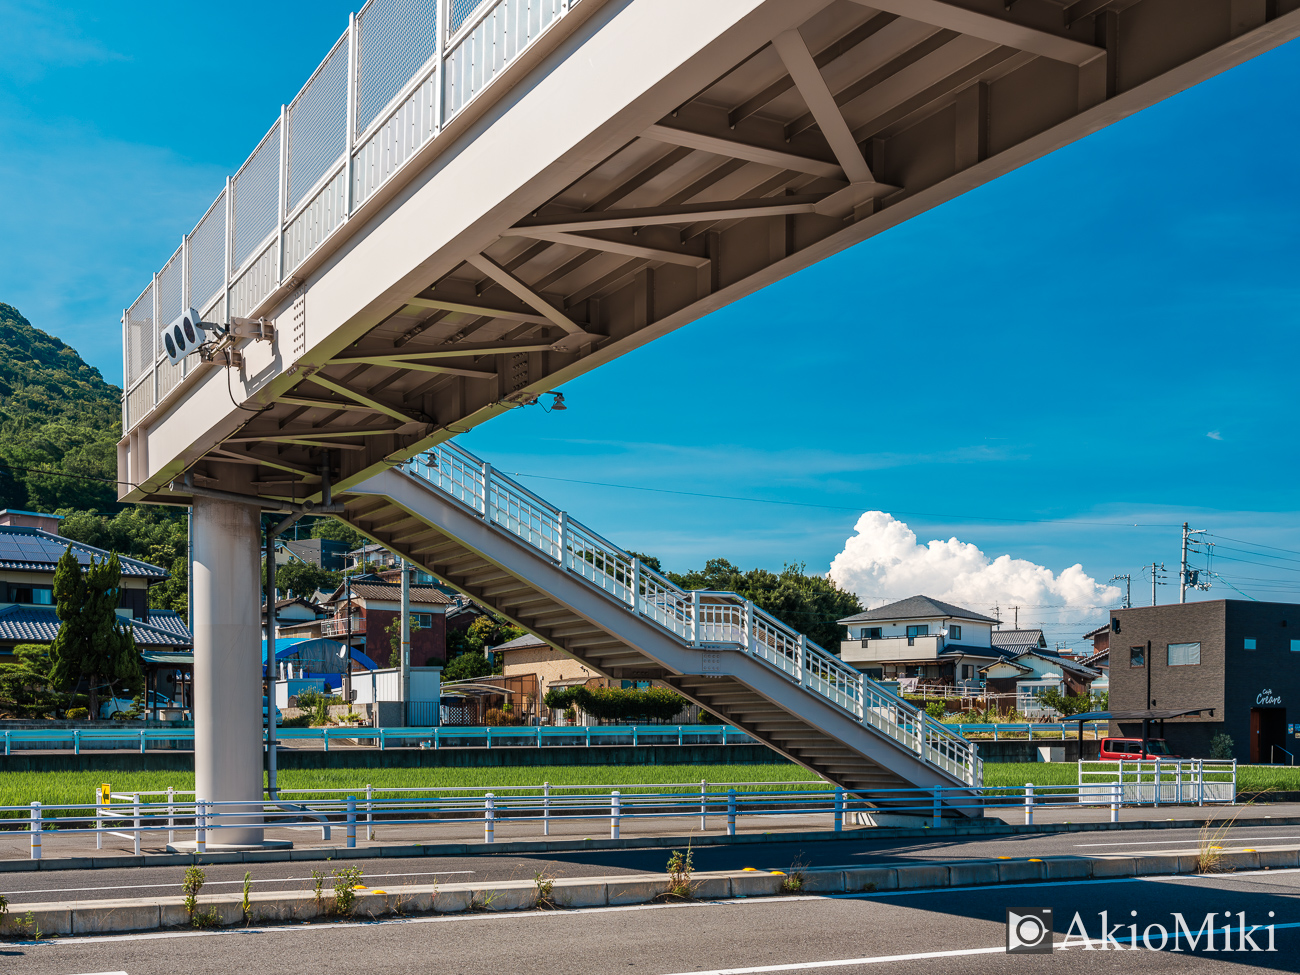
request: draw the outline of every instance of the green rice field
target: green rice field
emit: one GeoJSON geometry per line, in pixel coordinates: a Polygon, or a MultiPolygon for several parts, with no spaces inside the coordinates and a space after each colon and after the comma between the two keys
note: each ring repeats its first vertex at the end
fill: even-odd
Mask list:
{"type": "MultiPolygon", "coordinates": [[[[759,765],[680,765],[503,767],[482,768],[281,770],[279,778],[280,789],[348,789],[364,795],[365,786],[421,792],[429,789],[502,790],[513,788],[538,789],[548,780],[557,793],[565,787],[598,787],[626,789],[630,785],[660,786],[689,784],[693,790],[702,779],[710,783],[710,790],[731,783],[760,783],[738,787],[739,791],[796,788],[789,783],[812,781],[814,775],[792,764],[759,765]]],[[[115,793],[193,789],[193,774],[174,772],[66,772],[56,773],[0,772],[0,806],[27,806],[33,799],[48,805],[91,803],[99,783],[107,781],[115,793]]],[[[1042,788],[1076,785],[1077,767],[1074,763],[989,763],[984,766],[985,786],[1020,790],[1029,781],[1042,788]]],[[[1239,792],[1300,792],[1300,768],[1273,766],[1238,766],[1239,792]]],[[[14,817],[23,814],[11,811],[0,815],[14,817]]]]}

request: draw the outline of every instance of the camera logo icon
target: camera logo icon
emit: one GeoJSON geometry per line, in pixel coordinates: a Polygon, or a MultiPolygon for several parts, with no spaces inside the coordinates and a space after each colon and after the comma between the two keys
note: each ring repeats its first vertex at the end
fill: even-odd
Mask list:
{"type": "Polygon", "coordinates": [[[1018,954],[1050,954],[1053,950],[1052,932],[1053,926],[1052,908],[1029,907],[1021,908],[1007,909],[1006,922],[1006,952],[1018,954]]]}

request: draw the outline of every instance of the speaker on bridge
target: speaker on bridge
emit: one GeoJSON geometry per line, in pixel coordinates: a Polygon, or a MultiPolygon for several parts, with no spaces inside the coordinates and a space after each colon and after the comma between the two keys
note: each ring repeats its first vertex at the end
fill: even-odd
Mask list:
{"type": "Polygon", "coordinates": [[[186,356],[194,352],[210,338],[219,335],[221,331],[220,327],[209,323],[203,323],[198,312],[191,307],[167,327],[162,333],[162,340],[170,362],[177,366],[186,356]]]}

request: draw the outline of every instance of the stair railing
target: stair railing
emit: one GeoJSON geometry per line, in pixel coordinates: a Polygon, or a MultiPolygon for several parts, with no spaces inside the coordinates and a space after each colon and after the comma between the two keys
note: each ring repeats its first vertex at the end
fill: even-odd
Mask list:
{"type": "Polygon", "coordinates": [[[445,442],[410,462],[408,471],[607,594],[689,645],[741,649],[766,662],[791,680],[855,716],[862,723],[895,740],[927,762],[973,785],[981,784],[980,763],[975,745],[753,604],[734,593],[682,589],[653,569],[456,444],[445,442]]]}

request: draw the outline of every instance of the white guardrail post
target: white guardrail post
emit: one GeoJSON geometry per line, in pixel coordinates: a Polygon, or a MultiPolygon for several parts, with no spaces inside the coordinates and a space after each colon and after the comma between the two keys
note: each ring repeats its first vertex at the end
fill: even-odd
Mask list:
{"type": "Polygon", "coordinates": [[[542,811],[543,829],[543,836],[550,836],[550,810],[551,806],[550,785],[549,781],[545,781],[543,787],[543,807],[542,811]]]}
{"type": "Polygon", "coordinates": [[[39,861],[42,857],[41,835],[42,831],[42,809],[40,801],[32,801],[30,805],[31,810],[30,817],[30,859],[39,861]]]}
{"type": "Polygon", "coordinates": [[[834,799],[834,831],[838,833],[843,831],[844,805],[844,791],[842,787],[837,786],[835,790],[834,799]]]}
{"type": "Polygon", "coordinates": [[[203,855],[206,851],[206,800],[196,798],[195,803],[195,855],[203,855]]]}
{"type": "Polygon", "coordinates": [[[1033,783],[1027,783],[1024,788],[1024,817],[1025,825],[1033,825],[1034,793],[1034,787],[1033,783]]]}
{"type": "Polygon", "coordinates": [[[95,816],[96,838],[96,849],[103,849],[103,813],[101,793],[98,787],[95,791],[95,816]]]}
{"type": "Polygon", "coordinates": [[[1117,780],[1112,789],[1111,812],[1110,821],[1113,823],[1119,823],[1119,812],[1122,795],[1122,783],[1117,780]]]}
{"type": "Polygon", "coordinates": [[[1159,808],[1161,801],[1162,777],[1162,771],[1161,762],[1158,757],[1155,762],[1154,783],[1154,791],[1153,808],[1159,808]]]}
{"type": "Polygon", "coordinates": [[[346,846],[349,848],[355,848],[356,844],[356,801],[355,796],[348,795],[347,798],[347,805],[346,820],[347,824],[346,835],[346,846]]]}
{"type": "Polygon", "coordinates": [[[494,821],[495,817],[494,800],[494,796],[491,792],[484,795],[484,842],[490,844],[494,842],[494,821]]]}
{"type": "Polygon", "coordinates": [[[611,808],[610,831],[611,839],[619,839],[620,834],[621,800],[621,793],[617,790],[611,791],[611,808]]]}
{"type": "Polygon", "coordinates": [[[134,853],[138,856],[141,852],[141,816],[140,793],[133,793],[133,823],[134,853]]]}
{"type": "Polygon", "coordinates": [[[168,841],[169,845],[175,843],[175,834],[174,829],[175,825],[174,818],[175,811],[174,802],[174,787],[169,786],[167,790],[168,814],[168,841]]]}
{"type": "Polygon", "coordinates": [[[375,841],[375,834],[373,808],[373,798],[372,785],[368,783],[366,786],[366,803],[367,837],[368,841],[375,841]]]}
{"type": "Polygon", "coordinates": [[[942,823],[941,798],[941,787],[937,785],[932,787],[932,824],[933,828],[939,828],[942,823]]]}

